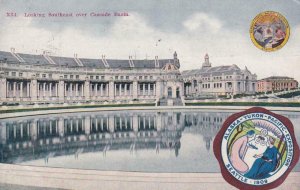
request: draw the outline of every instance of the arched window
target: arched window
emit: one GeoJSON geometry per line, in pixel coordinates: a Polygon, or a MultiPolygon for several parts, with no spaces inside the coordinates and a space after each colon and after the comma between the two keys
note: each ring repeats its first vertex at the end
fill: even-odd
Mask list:
{"type": "Polygon", "coordinates": [[[168,97],[171,98],[172,96],[172,88],[170,87],[168,87],[168,97]]]}

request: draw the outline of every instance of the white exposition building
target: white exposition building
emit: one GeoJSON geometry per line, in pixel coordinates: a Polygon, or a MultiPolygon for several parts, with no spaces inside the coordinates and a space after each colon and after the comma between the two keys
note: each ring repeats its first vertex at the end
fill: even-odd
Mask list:
{"type": "Polygon", "coordinates": [[[112,102],[131,102],[136,101],[158,103],[178,104],[182,103],[181,98],[183,95],[183,81],[179,70],[180,64],[176,51],[172,59],[160,59],[156,56],[154,60],[135,60],[130,55],[128,60],[108,59],[103,55],[100,59],[96,59],[78,58],[76,54],[72,57],[65,57],[51,56],[46,53],[39,55],[16,53],[13,48],[10,52],[0,51],[0,102],[39,103],[51,103],[98,102],[103,102],[107,101],[112,102]]]}
{"type": "Polygon", "coordinates": [[[256,74],[252,74],[246,67],[243,71],[235,64],[231,65],[221,66],[212,67],[212,64],[210,63],[208,54],[206,54],[204,58],[204,62],[200,69],[188,70],[182,72],[182,76],[184,80],[184,95],[188,97],[203,96],[228,96],[240,94],[255,94],[256,89],[255,89],[257,78],[256,74]]]}

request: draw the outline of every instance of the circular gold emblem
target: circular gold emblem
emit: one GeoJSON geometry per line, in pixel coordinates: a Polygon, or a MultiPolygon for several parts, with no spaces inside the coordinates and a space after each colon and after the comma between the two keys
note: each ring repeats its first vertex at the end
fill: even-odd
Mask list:
{"type": "Polygon", "coordinates": [[[274,51],[279,49],[283,47],[287,42],[289,38],[290,32],[290,28],[288,23],[284,16],[276,12],[271,11],[267,11],[259,14],[254,18],[251,24],[250,31],[250,35],[251,39],[255,46],[262,50],[267,51],[274,51]]]}

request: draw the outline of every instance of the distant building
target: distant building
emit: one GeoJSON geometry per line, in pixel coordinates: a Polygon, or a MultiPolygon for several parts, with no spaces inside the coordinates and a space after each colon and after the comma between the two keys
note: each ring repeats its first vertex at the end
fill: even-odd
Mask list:
{"type": "Polygon", "coordinates": [[[256,74],[252,74],[245,66],[244,70],[240,69],[237,65],[233,64],[233,65],[220,66],[212,67],[212,64],[210,63],[208,54],[206,54],[204,58],[204,62],[200,69],[188,70],[182,72],[182,76],[184,80],[184,91],[186,96],[191,96],[212,95],[216,96],[225,95],[250,94],[255,94],[256,81],[257,77],[256,74]]]}
{"type": "Polygon", "coordinates": [[[272,76],[259,80],[257,83],[257,92],[267,92],[276,91],[289,90],[294,89],[298,87],[298,82],[293,78],[288,77],[284,76],[272,76]]]}

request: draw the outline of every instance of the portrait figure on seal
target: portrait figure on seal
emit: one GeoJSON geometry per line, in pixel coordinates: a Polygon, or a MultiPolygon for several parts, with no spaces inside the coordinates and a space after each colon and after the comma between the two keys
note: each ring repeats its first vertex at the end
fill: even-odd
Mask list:
{"type": "Polygon", "coordinates": [[[281,48],[287,41],[289,37],[289,26],[287,21],[283,16],[278,13],[270,11],[269,11],[258,14],[252,22],[250,33],[251,38],[255,45],[261,49],[265,50],[270,51],[281,48]]]}
{"type": "Polygon", "coordinates": [[[248,178],[255,179],[263,179],[268,177],[275,173],[280,166],[286,158],[286,145],[283,137],[281,132],[272,124],[263,120],[251,120],[243,123],[234,130],[230,137],[228,144],[228,156],[230,161],[232,165],[239,173],[248,178]]]}

